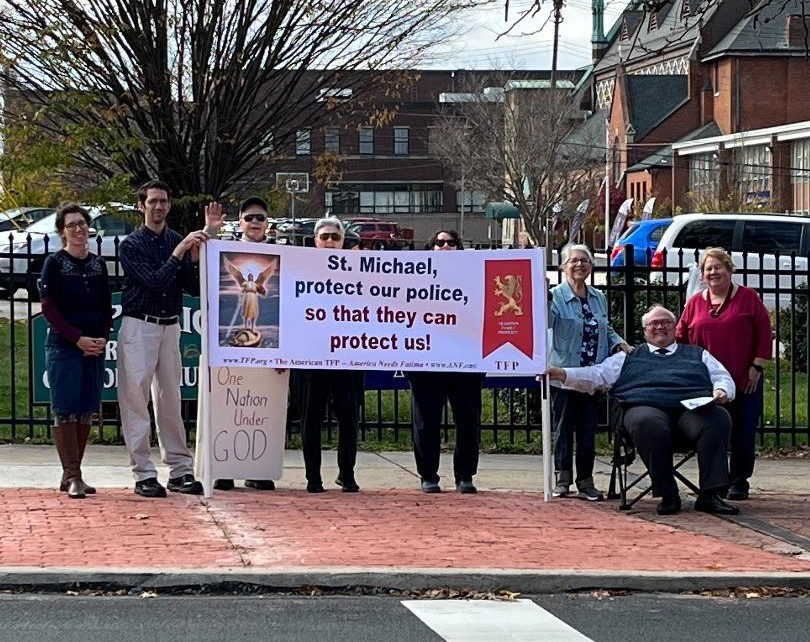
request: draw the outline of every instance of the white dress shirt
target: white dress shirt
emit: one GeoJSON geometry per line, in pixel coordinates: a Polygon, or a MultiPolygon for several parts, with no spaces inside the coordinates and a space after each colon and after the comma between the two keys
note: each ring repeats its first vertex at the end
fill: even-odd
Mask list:
{"type": "MultiPolygon", "coordinates": [[[[564,368],[566,375],[565,387],[591,394],[597,391],[605,391],[610,389],[618,379],[627,355],[622,350],[609,357],[601,363],[592,366],[571,368],[564,368]]],[[[734,400],[736,389],[733,379],[725,367],[704,349],[702,353],[702,361],[707,367],[714,391],[723,390],[729,401],[734,400]]],[[[678,348],[678,343],[673,343],[665,348],[668,354],[674,353],[678,348]]],[[[652,352],[658,351],[659,347],[646,343],[647,348],[652,352]]]]}

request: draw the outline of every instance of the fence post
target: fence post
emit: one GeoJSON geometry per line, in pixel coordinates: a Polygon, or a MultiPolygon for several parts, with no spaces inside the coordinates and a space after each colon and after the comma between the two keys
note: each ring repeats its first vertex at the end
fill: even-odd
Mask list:
{"type": "Polygon", "coordinates": [[[636,279],[636,271],[634,257],[634,246],[631,244],[624,246],[625,260],[625,287],[624,308],[623,312],[625,320],[626,333],[624,339],[631,345],[636,344],[635,294],[637,289],[636,279]]]}

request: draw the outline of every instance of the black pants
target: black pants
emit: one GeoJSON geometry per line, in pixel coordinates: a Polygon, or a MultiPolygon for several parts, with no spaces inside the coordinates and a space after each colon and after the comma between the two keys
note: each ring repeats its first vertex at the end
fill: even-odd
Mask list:
{"type": "Polygon", "coordinates": [[[554,451],[555,469],[558,473],[567,472],[573,479],[574,449],[574,440],[576,436],[576,486],[581,490],[594,487],[593,474],[595,455],[595,443],[597,423],[597,410],[598,396],[551,386],[551,397],[554,422],[554,451]]]}
{"type": "Polygon", "coordinates": [[[292,370],[291,375],[291,384],[299,407],[303,452],[307,481],[312,482],[321,482],[321,442],[322,424],[327,406],[327,401],[331,400],[338,426],[338,466],[341,476],[352,476],[356,461],[358,437],[359,411],[364,389],[362,371],[323,370],[292,370]]]}
{"type": "Polygon", "coordinates": [[[653,489],[653,496],[657,497],[676,494],[678,490],[673,473],[673,438],[696,446],[699,469],[699,487],[702,493],[723,492],[729,484],[727,453],[731,424],[729,413],[721,406],[711,405],[691,411],[676,409],[664,410],[648,406],[637,406],[624,409],[624,422],[642,459],[649,471],[653,489]]]}
{"type": "Polygon", "coordinates": [[[477,472],[479,453],[481,402],[481,390],[484,374],[451,372],[445,373],[416,372],[407,374],[412,393],[412,407],[414,452],[417,470],[421,478],[427,481],[439,482],[438,472],[440,460],[442,412],[448,400],[451,406],[455,425],[455,447],[453,464],[456,483],[461,480],[470,480],[477,472]]]}

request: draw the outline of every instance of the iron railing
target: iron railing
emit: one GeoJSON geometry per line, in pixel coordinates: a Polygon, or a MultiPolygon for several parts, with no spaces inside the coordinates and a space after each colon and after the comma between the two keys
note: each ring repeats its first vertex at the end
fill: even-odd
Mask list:
{"type": "MultiPolygon", "coordinates": [[[[793,446],[810,442],[807,400],[810,396],[810,344],[808,340],[810,309],[808,302],[808,256],[777,256],[776,264],[766,267],[763,255],[744,256],[735,278],[756,288],[769,306],[775,333],[775,360],[767,382],[766,413],[758,432],[761,443],[770,437],[775,444],[793,446]]],[[[0,440],[43,440],[49,438],[51,419],[48,405],[35,397],[35,357],[34,324],[32,320],[39,308],[24,292],[35,280],[44,255],[30,252],[30,247],[0,250],[0,288],[4,283],[2,271],[13,267],[15,259],[23,258],[28,268],[17,296],[10,302],[0,302],[0,362],[7,365],[0,373],[0,440]]],[[[676,267],[656,269],[632,264],[633,247],[627,246],[624,256],[632,258],[625,267],[597,265],[593,267],[592,283],[604,290],[609,300],[613,327],[631,343],[642,340],[640,316],[652,303],[663,303],[679,315],[685,302],[687,273],[696,256],[679,251],[676,267]]],[[[510,379],[489,377],[485,385],[482,430],[496,444],[540,442],[541,420],[538,391],[532,378],[510,379]]],[[[368,373],[365,402],[361,414],[361,439],[365,441],[398,441],[410,439],[410,395],[405,378],[390,373],[368,373]]],[[[98,437],[103,441],[122,442],[117,403],[105,402],[98,437]]],[[[195,429],[196,401],[184,401],[183,412],[189,434],[195,429]]],[[[116,279],[121,274],[117,256],[105,256],[116,279]]],[[[294,407],[290,408],[289,437],[297,432],[294,407]]],[[[335,429],[334,422],[327,421],[326,430],[330,439],[335,429]]],[[[549,268],[549,277],[556,283],[556,270],[549,268]]],[[[601,427],[606,428],[605,412],[601,427]]]]}

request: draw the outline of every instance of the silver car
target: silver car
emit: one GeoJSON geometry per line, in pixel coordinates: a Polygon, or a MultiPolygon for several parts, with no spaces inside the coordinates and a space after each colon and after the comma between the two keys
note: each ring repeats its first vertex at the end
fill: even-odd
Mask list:
{"type": "MultiPolygon", "coordinates": [[[[58,251],[62,244],[55,227],[56,214],[54,213],[21,230],[0,234],[0,295],[9,298],[20,288],[26,289],[30,301],[39,301],[38,281],[44,261],[48,254],[58,251]]],[[[102,207],[94,206],[87,207],[91,217],[89,250],[107,259],[108,268],[114,289],[118,284],[122,273],[118,263],[118,243],[135,229],[143,216],[132,206],[111,205],[102,207]]]]}

